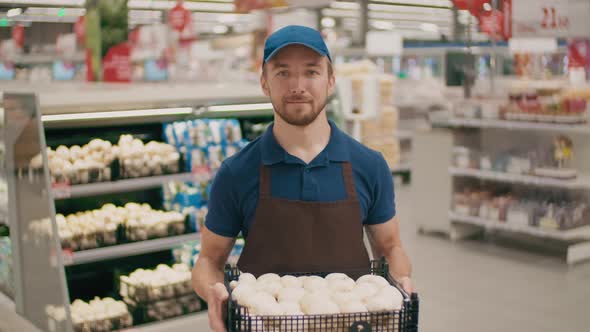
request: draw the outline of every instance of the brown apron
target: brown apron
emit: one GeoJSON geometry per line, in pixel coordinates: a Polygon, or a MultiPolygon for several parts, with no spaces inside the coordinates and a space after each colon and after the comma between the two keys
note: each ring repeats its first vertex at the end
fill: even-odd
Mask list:
{"type": "Polygon", "coordinates": [[[330,202],[306,201],[284,199],[271,197],[271,168],[260,166],[259,197],[255,216],[240,258],[237,263],[240,270],[257,276],[266,273],[327,272],[345,272],[352,276],[356,276],[368,273],[370,268],[369,256],[364,245],[360,203],[357,198],[353,177],[351,164],[347,162],[341,164],[347,195],[345,200],[330,202]]]}

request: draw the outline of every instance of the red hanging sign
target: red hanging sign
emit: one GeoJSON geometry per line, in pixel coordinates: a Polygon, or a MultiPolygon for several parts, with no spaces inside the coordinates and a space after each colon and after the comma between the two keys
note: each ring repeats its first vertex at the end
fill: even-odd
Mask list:
{"type": "Polygon", "coordinates": [[[568,42],[568,68],[590,68],[590,40],[582,39],[573,39],[568,42]]]}
{"type": "Polygon", "coordinates": [[[82,45],[86,44],[85,43],[85,35],[86,31],[85,22],[85,16],[80,16],[74,25],[74,31],[76,35],[78,42],[82,45]]]}
{"type": "Polygon", "coordinates": [[[18,48],[22,48],[24,45],[24,43],[25,31],[23,26],[19,24],[15,24],[12,28],[12,33],[11,31],[13,41],[18,48]]]}
{"type": "Polygon", "coordinates": [[[126,42],[111,47],[104,58],[102,63],[103,71],[103,81],[108,82],[130,82],[132,77],[131,46],[126,42]]]}
{"type": "Polygon", "coordinates": [[[184,31],[185,28],[191,24],[191,18],[192,20],[191,12],[183,7],[182,1],[178,1],[176,5],[169,11],[168,16],[168,25],[174,30],[180,32],[184,31]]]}
{"type": "Polygon", "coordinates": [[[480,30],[496,40],[508,39],[504,30],[504,14],[500,11],[495,9],[491,11],[483,11],[479,18],[479,24],[480,30]]]}

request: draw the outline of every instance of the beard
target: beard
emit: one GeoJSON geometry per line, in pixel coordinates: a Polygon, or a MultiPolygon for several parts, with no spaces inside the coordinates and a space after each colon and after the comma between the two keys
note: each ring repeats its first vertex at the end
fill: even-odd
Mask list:
{"type": "Polygon", "coordinates": [[[280,107],[274,107],[275,111],[283,121],[291,125],[299,127],[305,127],[314,122],[325,108],[327,104],[327,98],[318,104],[311,99],[295,98],[285,99],[280,103],[280,107]],[[292,103],[294,102],[300,102],[298,103],[292,103]]]}

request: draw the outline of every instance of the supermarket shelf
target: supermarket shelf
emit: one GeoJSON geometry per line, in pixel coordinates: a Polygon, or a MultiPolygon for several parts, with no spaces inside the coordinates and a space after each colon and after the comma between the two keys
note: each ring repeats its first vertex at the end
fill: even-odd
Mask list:
{"type": "Polygon", "coordinates": [[[411,164],[409,163],[401,163],[391,169],[392,174],[393,173],[404,172],[410,172],[411,170],[411,164]]]}
{"type": "Polygon", "coordinates": [[[400,140],[401,141],[405,141],[412,140],[413,136],[413,132],[409,130],[399,129],[394,133],[394,136],[400,140]]]}
{"type": "Polygon", "coordinates": [[[132,332],[155,332],[166,331],[170,332],[193,331],[205,331],[209,330],[207,310],[180,317],[134,327],[126,329],[125,331],[132,332]]]}
{"type": "Polygon", "coordinates": [[[493,229],[502,230],[519,233],[540,237],[548,238],[567,241],[569,240],[590,239],[590,226],[584,226],[569,230],[559,231],[561,230],[549,230],[531,226],[510,224],[488,219],[477,217],[460,215],[451,211],[449,213],[449,218],[453,221],[461,222],[484,227],[488,229],[493,229]]]}
{"type": "Polygon", "coordinates": [[[76,62],[80,62],[85,61],[85,53],[80,52],[70,56],[65,56],[53,54],[24,54],[14,59],[14,62],[20,64],[50,64],[55,61],[60,60],[76,62]]]}
{"type": "Polygon", "coordinates": [[[573,125],[519,121],[498,120],[486,119],[478,119],[456,118],[452,117],[450,118],[432,118],[432,125],[436,126],[451,127],[485,128],[492,128],[516,130],[550,131],[556,132],[571,133],[590,134],[590,125],[584,124],[571,124],[573,125]]]}
{"type": "Polygon", "coordinates": [[[516,183],[529,185],[551,187],[573,189],[590,189],[590,178],[586,176],[579,176],[575,179],[569,180],[563,180],[551,178],[528,175],[514,174],[482,170],[451,167],[449,169],[449,173],[454,176],[471,177],[480,179],[511,183],[516,183]]]}
{"type": "Polygon", "coordinates": [[[102,194],[122,192],[126,192],[156,187],[164,183],[174,181],[191,181],[193,177],[192,173],[181,173],[179,174],[165,175],[131,179],[127,179],[115,181],[76,185],[58,191],[54,189],[54,195],[55,199],[62,199],[92,196],[102,194]]]}
{"type": "Polygon", "coordinates": [[[63,257],[65,266],[69,266],[82,264],[117,258],[124,257],[154,252],[170,249],[188,241],[195,241],[200,239],[200,233],[192,233],[183,235],[158,239],[144,241],[107,247],[68,253],[64,252],[63,257]]]}

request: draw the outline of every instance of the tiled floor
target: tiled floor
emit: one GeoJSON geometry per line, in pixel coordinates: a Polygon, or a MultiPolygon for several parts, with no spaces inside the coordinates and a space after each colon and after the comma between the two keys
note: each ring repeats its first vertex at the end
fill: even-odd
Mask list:
{"type": "MultiPolygon", "coordinates": [[[[535,332],[590,332],[590,262],[570,268],[560,259],[502,247],[493,244],[471,241],[454,243],[446,239],[417,234],[408,199],[410,188],[398,186],[397,192],[399,217],[402,223],[402,235],[404,243],[413,261],[414,269],[414,279],[421,297],[420,331],[451,332],[496,332],[500,331],[535,332]]],[[[178,326],[177,331],[208,331],[205,317],[178,326]]],[[[22,331],[6,325],[5,312],[0,312],[0,331],[22,331]]]]}

